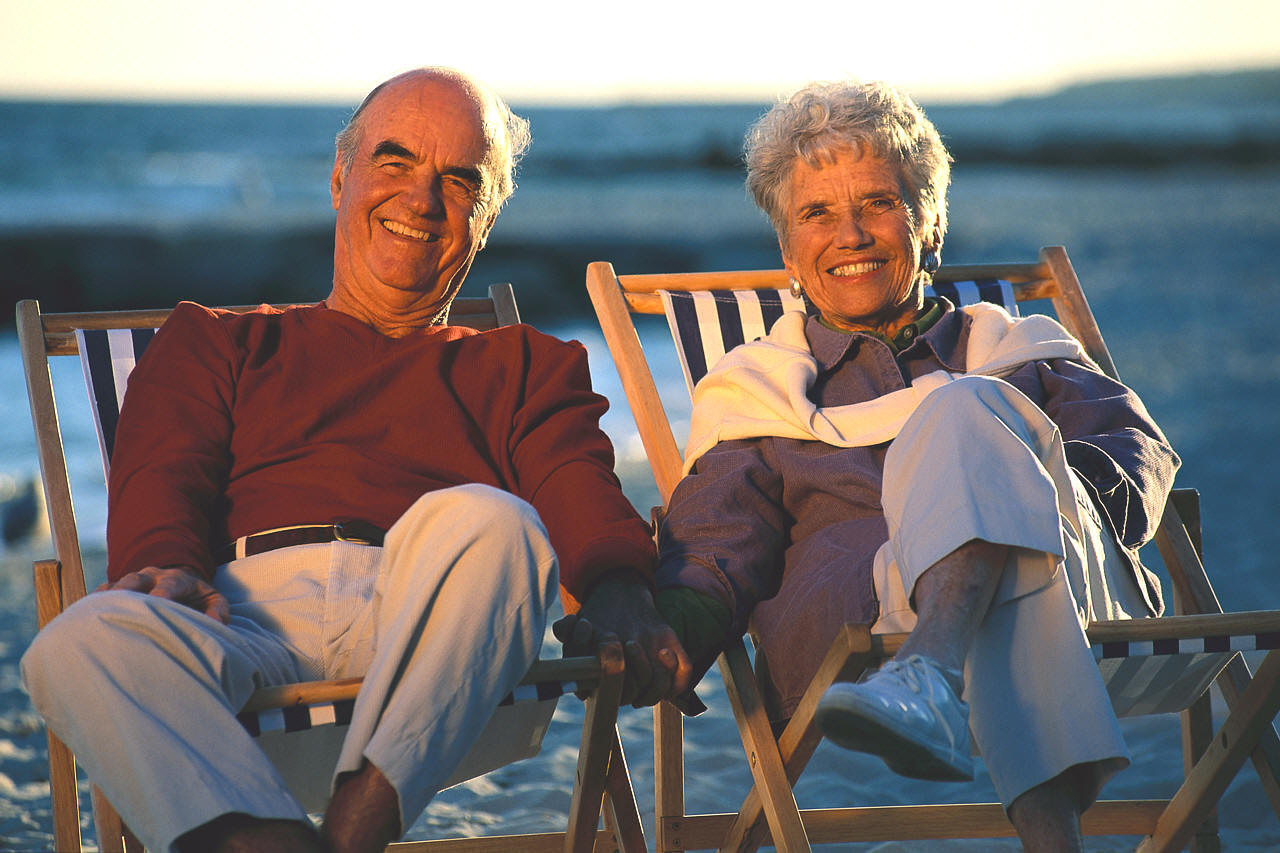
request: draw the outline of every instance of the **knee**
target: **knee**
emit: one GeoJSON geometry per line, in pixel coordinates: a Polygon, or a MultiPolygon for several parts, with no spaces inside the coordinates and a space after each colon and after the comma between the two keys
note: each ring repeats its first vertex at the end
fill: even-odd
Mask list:
{"type": "Polygon", "coordinates": [[[505,531],[525,531],[545,537],[545,530],[536,510],[526,501],[506,491],[488,485],[472,483],[431,492],[420,497],[398,521],[396,527],[414,527],[425,524],[442,523],[455,532],[469,530],[497,535],[505,531]]]}
{"type": "MultiPolygon", "coordinates": [[[[86,596],[51,621],[39,631],[20,661],[21,676],[38,709],[46,697],[61,687],[71,690],[84,689],[83,679],[94,671],[101,671],[99,664],[134,656],[125,653],[126,634],[134,635],[148,623],[157,622],[155,608],[158,601],[155,597],[127,592],[103,592],[86,596]]],[[[130,666],[146,665],[141,661],[131,660],[130,666]]]]}
{"type": "Polygon", "coordinates": [[[917,453],[922,447],[967,455],[977,443],[999,442],[1010,436],[1029,448],[1040,448],[1057,429],[1045,413],[1029,398],[1010,383],[998,378],[968,374],[948,383],[928,394],[909,418],[892,446],[885,466],[891,465],[894,456],[906,452],[917,453]]]}
{"type": "Polygon", "coordinates": [[[918,408],[917,415],[924,416],[940,411],[949,422],[962,417],[983,418],[998,417],[1016,403],[1010,403],[1018,398],[1026,399],[1022,392],[1004,380],[994,377],[978,375],[965,375],[943,385],[928,395],[918,408]]]}
{"type": "Polygon", "coordinates": [[[526,501],[504,490],[481,484],[466,484],[425,494],[402,516],[388,536],[388,546],[413,548],[419,545],[438,551],[441,542],[447,539],[459,552],[473,550],[494,555],[492,570],[498,573],[509,572],[513,562],[526,562],[541,576],[555,576],[556,560],[546,529],[534,507],[526,501]]]}

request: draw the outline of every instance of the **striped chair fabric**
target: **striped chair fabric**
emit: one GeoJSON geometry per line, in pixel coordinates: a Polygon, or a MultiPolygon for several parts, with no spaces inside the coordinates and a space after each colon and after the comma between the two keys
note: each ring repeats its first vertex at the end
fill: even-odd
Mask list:
{"type": "MultiPolygon", "coordinates": [[[[130,373],[156,332],[155,328],[130,329],[81,329],[76,331],[82,368],[91,405],[105,475],[109,475],[110,459],[121,407],[130,373]]],[[[251,711],[238,715],[239,721],[253,737],[270,732],[297,732],[325,725],[344,726],[350,722],[354,700],[339,701],[251,711]]],[[[529,702],[553,701],[578,689],[577,682],[548,681],[520,685],[499,703],[500,707],[529,702]]]]}
{"type": "MultiPolygon", "coordinates": [[[[784,312],[805,309],[805,302],[785,289],[778,290],[704,291],[659,291],[673,338],[678,342],[677,353],[690,394],[694,386],[725,353],[737,345],[763,337],[784,312]]],[[[927,295],[945,297],[955,305],[967,305],[982,301],[1000,305],[1016,317],[1018,311],[1013,291],[1008,281],[987,280],[938,283],[925,289],[927,295]]]]}
{"type": "MultiPolygon", "coordinates": [[[[1235,637],[1208,637],[1137,643],[1101,643],[1091,646],[1118,715],[1125,716],[1177,711],[1188,707],[1207,687],[1227,663],[1233,651],[1280,648],[1280,634],[1260,634],[1235,637]]],[[[805,303],[787,290],[762,290],[659,291],[689,392],[725,352],[740,344],[763,337],[784,312],[805,309],[805,303]]],[[[927,289],[926,294],[942,296],[960,307],[982,301],[1000,305],[1015,316],[1019,314],[1012,286],[1007,281],[981,280],[939,283],[927,289]]]]}

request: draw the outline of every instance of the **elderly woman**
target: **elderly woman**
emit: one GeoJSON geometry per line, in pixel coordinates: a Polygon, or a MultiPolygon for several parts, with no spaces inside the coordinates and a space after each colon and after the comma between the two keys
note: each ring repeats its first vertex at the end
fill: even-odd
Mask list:
{"type": "Polygon", "coordinates": [[[676,694],[722,647],[750,627],[765,664],[775,717],[790,716],[840,625],[853,622],[912,632],[894,659],[860,684],[835,684],[820,701],[818,723],[836,744],[879,755],[897,773],[931,780],[972,778],[970,729],[1026,849],[1073,849],[1079,846],[1079,818],[1110,775],[1128,763],[1126,750],[1083,630],[1088,619],[1151,615],[1161,610],[1159,582],[1139,564],[1135,550],[1152,535],[1178,465],[1178,458],[1133,391],[1103,375],[1066,331],[1045,316],[1016,320],[992,305],[961,309],[923,292],[939,262],[945,231],[949,157],[935,129],[909,97],[880,83],[811,85],[775,107],[752,128],[747,143],[748,186],[777,231],[784,265],[810,309],[784,316],[764,340],[731,351],[697,387],[686,465],[689,473],[675,491],[660,536],[661,563],[655,604],[683,644],[677,648],[651,626],[646,595],[626,615],[605,589],[588,600],[580,617],[627,639],[654,691],[676,694]]]}

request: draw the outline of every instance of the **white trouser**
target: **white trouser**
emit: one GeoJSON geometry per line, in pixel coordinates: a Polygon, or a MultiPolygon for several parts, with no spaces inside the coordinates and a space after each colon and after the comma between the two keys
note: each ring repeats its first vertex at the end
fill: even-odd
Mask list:
{"type": "Polygon", "coordinates": [[[149,850],[171,850],[175,838],[223,814],[237,812],[263,818],[307,819],[277,772],[233,716],[257,687],[323,678],[365,677],[334,776],[358,769],[365,758],[379,769],[398,792],[402,827],[409,827],[477,738],[497,704],[517,683],[540,651],[546,616],[559,586],[556,560],[536,511],[518,498],[488,486],[469,485],[429,493],[418,500],[389,531],[382,549],[343,542],[285,548],[233,562],[219,569],[214,583],[233,605],[229,626],[168,600],[130,592],[95,593],[75,604],[38,634],[22,661],[23,676],[36,707],[149,850]]]}
{"type": "Polygon", "coordinates": [[[1078,764],[1092,764],[1099,784],[1128,763],[1128,754],[1105,688],[1084,633],[1089,620],[1145,615],[1146,609],[1137,585],[1076,475],[1068,468],[1059,431],[1042,410],[1006,381],[968,375],[928,395],[908,421],[887,453],[882,498],[890,539],[876,556],[875,575],[882,616],[873,631],[910,631],[916,622],[908,598],[918,578],[942,557],[974,538],[1012,547],[993,602],[965,661],[965,690],[973,736],[1005,808],[1023,792],[1078,764]]]}

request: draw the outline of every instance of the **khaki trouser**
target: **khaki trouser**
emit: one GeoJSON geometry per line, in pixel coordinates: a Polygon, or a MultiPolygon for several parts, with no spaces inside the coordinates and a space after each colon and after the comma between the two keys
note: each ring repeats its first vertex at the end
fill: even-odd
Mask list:
{"type": "Polygon", "coordinates": [[[429,493],[417,501],[389,531],[383,548],[340,542],[281,549],[220,566],[214,583],[232,602],[232,623],[226,626],[183,605],[133,592],[92,593],[45,626],[22,660],[23,677],[38,709],[149,850],[169,850],[179,836],[223,814],[238,812],[264,818],[307,819],[280,776],[233,716],[257,687],[305,680],[365,676],[333,778],[370,760],[398,791],[403,827],[410,826],[478,736],[497,704],[517,683],[540,651],[546,616],[558,590],[557,562],[536,513],[530,505],[495,488],[471,485],[429,493]]]}
{"type": "Polygon", "coordinates": [[[943,556],[974,538],[1013,547],[993,601],[965,662],[965,693],[975,742],[1005,808],[1020,794],[1077,764],[1094,764],[1099,783],[1128,764],[1128,754],[1084,630],[1089,620],[1145,615],[1146,608],[1135,581],[1074,472],[1068,469],[1058,429],[1038,407],[1007,382],[969,375],[936,390],[921,403],[892,444],[886,458],[882,497],[890,538],[875,556],[875,580],[882,611],[874,632],[909,631],[916,623],[908,595],[921,575],[943,556]]]}

